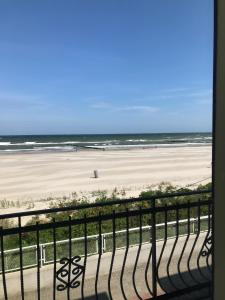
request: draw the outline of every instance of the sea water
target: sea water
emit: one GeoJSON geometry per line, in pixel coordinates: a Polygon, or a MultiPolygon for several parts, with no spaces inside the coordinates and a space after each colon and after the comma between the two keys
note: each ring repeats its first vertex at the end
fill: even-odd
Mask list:
{"type": "Polygon", "coordinates": [[[61,135],[34,135],[0,136],[0,152],[22,152],[63,151],[75,151],[94,148],[95,149],[112,150],[139,148],[166,147],[198,146],[209,145],[212,143],[212,133],[145,133],[143,134],[107,134],[61,135]]]}

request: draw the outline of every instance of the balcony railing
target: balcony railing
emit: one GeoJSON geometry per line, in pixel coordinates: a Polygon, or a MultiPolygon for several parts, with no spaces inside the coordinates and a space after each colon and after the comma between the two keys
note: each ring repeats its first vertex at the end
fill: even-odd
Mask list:
{"type": "Polygon", "coordinates": [[[212,201],[210,191],[196,191],[185,193],[167,194],[145,198],[109,201],[43,210],[12,214],[0,215],[0,221],[3,226],[0,230],[1,246],[1,262],[0,273],[1,278],[0,299],[129,299],[169,299],[174,297],[190,295],[193,300],[210,295],[211,277],[211,246],[212,201]],[[28,217],[33,217],[32,221],[24,224],[28,217]]]}

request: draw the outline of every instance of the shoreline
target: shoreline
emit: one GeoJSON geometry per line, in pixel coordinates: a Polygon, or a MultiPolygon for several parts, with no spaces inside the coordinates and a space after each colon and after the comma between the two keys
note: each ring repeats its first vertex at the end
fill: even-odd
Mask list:
{"type": "Polygon", "coordinates": [[[51,149],[14,149],[0,150],[0,155],[26,154],[36,154],[63,153],[70,153],[88,151],[95,151],[93,150],[100,151],[129,151],[141,149],[154,149],[175,148],[200,147],[212,147],[212,143],[169,143],[167,144],[155,144],[139,145],[141,144],[135,145],[116,145],[94,146],[74,146],[74,150],[62,149],[53,149],[54,147],[51,149]]]}

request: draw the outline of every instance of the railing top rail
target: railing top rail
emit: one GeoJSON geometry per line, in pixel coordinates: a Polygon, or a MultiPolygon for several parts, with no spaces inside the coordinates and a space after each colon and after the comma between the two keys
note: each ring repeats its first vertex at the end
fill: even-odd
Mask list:
{"type": "Polygon", "coordinates": [[[39,210],[25,211],[16,213],[4,214],[0,214],[0,220],[3,219],[15,218],[29,216],[34,216],[38,215],[54,213],[63,212],[74,210],[88,209],[89,208],[104,207],[108,206],[121,204],[136,203],[144,201],[152,201],[158,199],[171,198],[181,196],[196,195],[207,194],[213,192],[210,190],[203,190],[201,191],[180,192],[172,193],[167,193],[160,195],[156,196],[144,197],[125,199],[119,199],[111,200],[103,202],[90,203],[80,204],[79,205],[56,208],[43,209],[39,210]]]}
{"type": "Polygon", "coordinates": [[[199,207],[211,204],[211,200],[203,200],[205,201],[200,201],[189,203],[191,202],[185,203],[172,205],[150,208],[145,208],[113,213],[96,215],[77,219],[58,221],[40,224],[38,223],[35,225],[29,225],[22,227],[5,228],[0,227],[0,234],[3,236],[15,234],[28,232],[32,232],[37,230],[45,230],[55,228],[66,227],[69,225],[75,225],[82,224],[86,223],[86,224],[95,222],[111,220],[114,218],[118,219],[121,218],[136,216],[140,215],[140,212],[142,215],[163,212],[166,210],[169,211],[179,209],[199,207]]]}

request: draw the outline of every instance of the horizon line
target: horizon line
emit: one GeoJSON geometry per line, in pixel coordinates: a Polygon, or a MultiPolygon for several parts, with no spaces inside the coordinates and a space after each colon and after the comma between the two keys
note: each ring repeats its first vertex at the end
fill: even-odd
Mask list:
{"type": "Polygon", "coordinates": [[[124,133],[126,132],[118,133],[46,133],[42,134],[38,133],[26,134],[0,134],[0,137],[9,136],[57,136],[76,135],[78,136],[83,135],[131,135],[140,134],[144,135],[151,134],[190,134],[205,133],[212,134],[212,131],[175,131],[171,132],[138,132],[124,133]]]}

